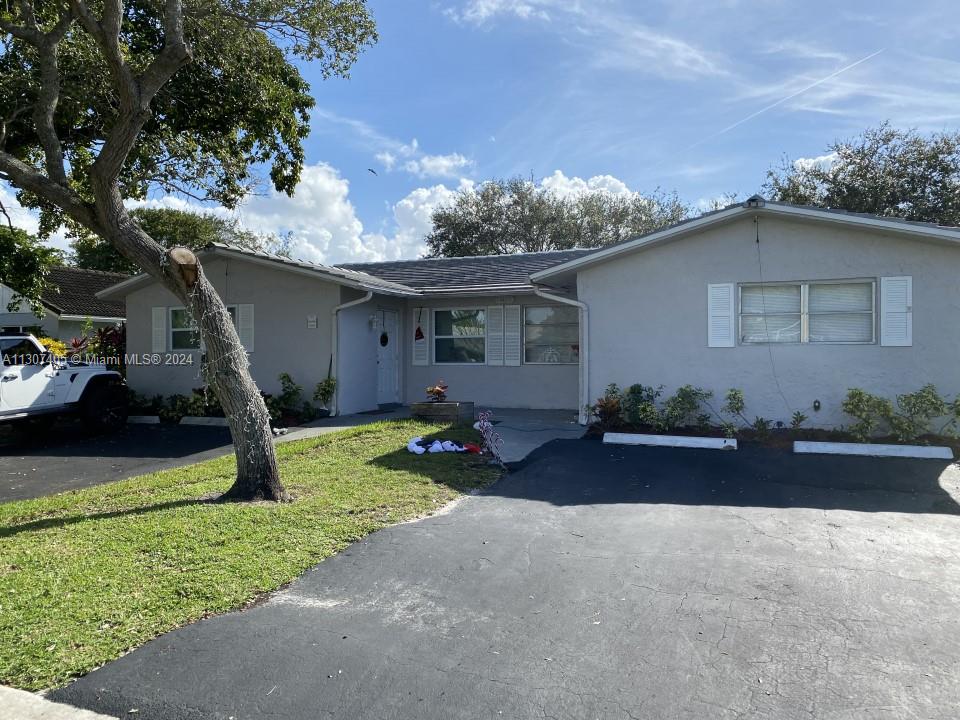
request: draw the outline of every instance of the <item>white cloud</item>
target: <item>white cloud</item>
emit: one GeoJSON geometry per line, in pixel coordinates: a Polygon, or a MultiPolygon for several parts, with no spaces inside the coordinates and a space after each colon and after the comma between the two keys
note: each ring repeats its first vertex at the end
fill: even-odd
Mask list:
{"type": "MultiPolygon", "coordinates": [[[[388,229],[380,232],[367,232],[349,198],[349,182],[325,162],[305,167],[293,198],[272,190],[267,196],[253,196],[234,214],[245,228],[264,233],[291,234],[291,253],[294,257],[316,263],[329,264],[417,258],[425,253],[424,237],[432,227],[432,214],[435,208],[453,199],[457,191],[442,184],[415,189],[392,206],[388,229]]],[[[230,212],[222,208],[203,207],[176,197],[166,196],[137,204],[214,213],[230,216],[230,212]]],[[[460,180],[459,188],[472,187],[472,181],[460,180]]]]}
{"type": "Polygon", "coordinates": [[[467,168],[472,165],[472,161],[457,152],[446,155],[424,155],[418,158],[406,162],[403,167],[407,172],[423,177],[457,177],[467,168]]]}
{"type": "Polygon", "coordinates": [[[510,15],[523,19],[537,18],[546,20],[550,17],[547,8],[555,4],[549,0],[469,0],[462,9],[448,8],[446,14],[458,22],[480,25],[499,15],[510,15]]]}
{"type": "Polygon", "coordinates": [[[388,172],[393,170],[397,163],[397,156],[388,151],[383,151],[375,155],[375,159],[382,164],[382,165],[388,172]]]}
{"type": "Polygon", "coordinates": [[[802,157],[796,159],[793,164],[797,170],[807,170],[815,168],[828,169],[838,160],[838,152],[832,152],[830,153],[810,158],[802,157]]]}
{"type": "Polygon", "coordinates": [[[623,181],[610,175],[600,175],[585,179],[578,177],[567,177],[561,170],[555,170],[553,174],[546,177],[542,180],[541,185],[559,196],[566,198],[575,197],[592,191],[602,191],[614,195],[629,195],[633,193],[623,181]]]}

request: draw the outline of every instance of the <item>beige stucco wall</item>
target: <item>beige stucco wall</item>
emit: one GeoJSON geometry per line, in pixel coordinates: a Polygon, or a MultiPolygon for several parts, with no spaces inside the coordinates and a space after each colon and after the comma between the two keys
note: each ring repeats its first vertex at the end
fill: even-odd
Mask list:
{"type": "MultiPolygon", "coordinates": [[[[267,393],[277,393],[280,388],[277,376],[286,371],[302,387],[307,398],[311,397],[316,383],[326,377],[331,351],[331,310],[339,302],[340,290],[338,285],[295,273],[237,260],[214,259],[204,264],[205,271],[226,304],[250,303],[254,305],[254,351],[249,354],[252,374],[259,387],[267,393]],[[308,329],[308,316],[317,316],[317,327],[308,329]]],[[[189,394],[191,390],[202,385],[199,375],[200,351],[193,351],[194,366],[128,366],[128,384],[139,393],[169,395],[175,393],[189,394]]],[[[128,328],[128,353],[150,353],[152,345],[152,308],[156,306],[170,307],[181,305],[174,296],[156,282],[127,296],[128,328]]]]}
{"type": "Polygon", "coordinates": [[[412,363],[413,332],[412,319],[413,308],[451,308],[484,307],[500,304],[517,304],[525,306],[543,306],[552,304],[534,295],[518,295],[505,297],[452,298],[433,300],[407,300],[407,308],[401,319],[404,330],[403,357],[405,397],[404,402],[417,402],[426,399],[425,388],[442,378],[449,384],[449,399],[474,401],[478,407],[561,409],[576,409],[578,404],[578,365],[564,365],[522,364],[518,366],[460,365],[434,364],[416,367],[412,363]]]}
{"type": "Polygon", "coordinates": [[[668,393],[687,383],[711,389],[721,398],[728,387],[744,390],[748,415],[789,422],[793,410],[800,410],[811,418],[808,424],[832,427],[851,422],[839,409],[848,388],[858,387],[889,397],[933,382],[943,394],[955,395],[960,387],[960,248],[819,223],[761,218],[759,248],[752,219],[744,219],[583,269],[578,278],[578,297],[589,305],[590,323],[589,397],[597,398],[608,383],[665,385],[668,393]],[[913,276],[913,347],[886,347],[879,345],[753,345],[722,348],[707,347],[707,284],[866,278],[902,275],[913,276]],[[817,413],[811,407],[818,398],[823,408],[817,413]]]}

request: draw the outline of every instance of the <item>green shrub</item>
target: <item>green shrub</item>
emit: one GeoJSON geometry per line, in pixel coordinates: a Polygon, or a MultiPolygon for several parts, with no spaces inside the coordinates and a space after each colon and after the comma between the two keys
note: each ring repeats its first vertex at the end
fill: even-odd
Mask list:
{"type": "Polygon", "coordinates": [[[316,388],[313,395],[313,400],[323,406],[327,408],[334,395],[337,384],[337,379],[333,377],[329,377],[317,384],[316,388]]]}
{"type": "Polygon", "coordinates": [[[760,416],[756,416],[754,420],[751,424],[751,427],[759,438],[764,438],[769,435],[772,425],[772,421],[760,416]]]}
{"type": "Polygon", "coordinates": [[[894,414],[893,405],[889,400],[875,396],[859,388],[851,388],[841,406],[843,412],[852,417],[857,421],[847,429],[859,442],[867,442],[881,428],[889,424],[889,420],[894,414]]]}
{"type": "Polygon", "coordinates": [[[623,415],[628,424],[640,426],[658,426],[660,418],[660,412],[656,405],[656,401],[662,393],[663,385],[656,388],[639,384],[634,384],[627,389],[623,396],[623,415]]]}
{"type": "Polygon", "coordinates": [[[916,392],[897,395],[897,412],[891,415],[888,420],[890,426],[897,439],[903,442],[909,442],[931,431],[931,420],[947,415],[949,411],[947,402],[938,395],[935,385],[928,384],[916,392]]]}
{"type": "Polygon", "coordinates": [[[803,424],[807,421],[808,417],[801,411],[798,410],[793,413],[791,420],[791,428],[796,429],[801,428],[803,424]]]}
{"type": "Polygon", "coordinates": [[[186,416],[191,414],[191,399],[185,395],[179,394],[169,395],[163,406],[158,413],[162,422],[174,423],[178,423],[182,417],[186,416]]]}
{"type": "Polygon", "coordinates": [[[712,392],[688,384],[680,387],[675,394],[665,400],[660,415],[659,428],[666,431],[682,427],[696,426],[703,429],[709,425],[710,414],[702,412],[702,405],[712,397],[712,392]]]}

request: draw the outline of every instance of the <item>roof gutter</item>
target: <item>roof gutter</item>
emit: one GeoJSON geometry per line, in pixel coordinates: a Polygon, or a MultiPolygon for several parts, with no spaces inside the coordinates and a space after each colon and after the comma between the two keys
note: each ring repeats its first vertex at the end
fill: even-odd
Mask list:
{"type": "MultiPolygon", "coordinates": [[[[340,304],[332,308],[332,371],[334,379],[338,377],[339,358],[338,357],[339,333],[339,311],[369,302],[373,298],[374,292],[368,290],[363,297],[355,300],[340,304]]],[[[339,415],[339,398],[341,383],[337,380],[332,401],[333,406],[330,410],[330,415],[333,416],[339,415]]]]}
{"type": "Polygon", "coordinates": [[[579,388],[578,424],[583,425],[589,424],[588,408],[590,404],[589,385],[589,309],[586,303],[557,295],[551,294],[535,286],[533,290],[536,295],[547,300],[579,308],[580,314],[579,388]]]}

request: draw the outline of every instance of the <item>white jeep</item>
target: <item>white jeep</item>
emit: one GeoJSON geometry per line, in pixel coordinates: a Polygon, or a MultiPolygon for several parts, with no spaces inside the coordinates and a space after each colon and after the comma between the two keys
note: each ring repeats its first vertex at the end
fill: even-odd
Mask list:
{"type": "Polygon", "coordinates": [[[86,427],[101,430],[113,430],[125,423],[127,416],[127,397],[126,386],[121,374],[99,365],[69,362],[50,353],[30,334],[8,335],[0,334],[0,355],[2,362],[0,381],[0,424],[13,423],[19,428],[45,429],[50,427],[59,415],[79,415],[86,427]]]}

